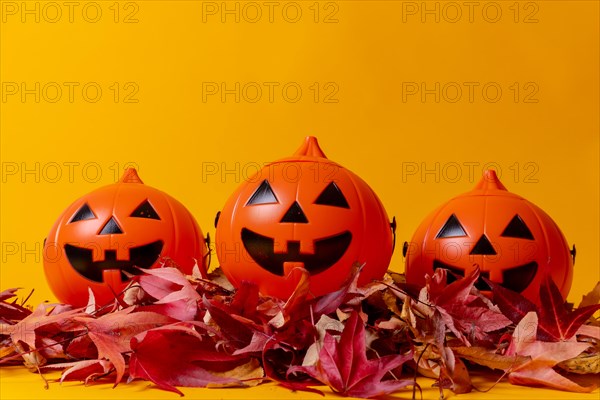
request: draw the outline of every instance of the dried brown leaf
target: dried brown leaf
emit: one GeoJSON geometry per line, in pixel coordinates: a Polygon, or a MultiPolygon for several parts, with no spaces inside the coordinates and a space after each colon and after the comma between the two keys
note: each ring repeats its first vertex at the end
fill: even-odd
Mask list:
{"type": "Polygon", "coordinates": [[[456,355],[460,357],[475,363],[492,369],[505,370],[509,370],[519,366],[526,362],[530,361],[531,357],[517,355],[509,356],[497,354],[492,350],[482,347],[475,346],[471,347],[462,346],[460,347],[453,347],[452,349],[456,355]]]}
{"type": "Polygon", "coordinates": [[[580,308],[588,306],[592,306],[600,303],[600,280],[590,292],[583,296],[578,308],[580,308]]]}

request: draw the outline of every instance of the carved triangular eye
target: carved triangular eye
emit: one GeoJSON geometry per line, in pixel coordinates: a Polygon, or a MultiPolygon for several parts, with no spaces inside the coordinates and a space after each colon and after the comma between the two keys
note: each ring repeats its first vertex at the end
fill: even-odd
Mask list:
{"type": "Polygon", "coordinates": [[[521,239],[535,240],[530,230],[520,216],[516,214],[509,223],[504,230],[501,235],[502,237],[523,238],[521,239]]]}
{"type": "Polygon", "coordinates": [[[143,218],[160,220],[159,216],[148,200],[144,200],[131,214],[130,217],[143,218]]]}
{"type": "Polygon", "coordinates": [[[280,222],[293,223],[308,223],[308,220],[302,209],[296,200],[291,206],[283,217],[280,222]]]}
{"type": "Polygon", "coordinates": [[[92,211],[87,203],[85,203],[74,215],[69,222],[70,223],[86,220],[93,219],[97,218],[96,217],[96,216],[92,211]]]}
{"type": "Polygon", "coordinates": [[[343,208],[350,208],[348,202],[335,182],[331,182],[322,192],[315,201],[315,204],[333,206],[343,208]]]}
{"type": "Polygon", "coordinates": [[[111,218],[104,226],[98,234],[100,235],[117,234],[122,234],[123,232],[122,228],[121,228],[113,216],[111,218]]]}
{"type": "Polygon", "coordinates": [[[444,225],[437,234],[436,239],[442,238],[459,237],[467,236],[466,232],[458,220],[454,213],[448,219],[444,225]]]}
{"type": "Polygon", "coordinates": [[[264,180],[252,195],[246,204],[246,206],[251,205],[269,204],[278,203],[278,200],[273,191],[268,181],[269,180],[264,180]]]}
{"type": "Polygon", "coordinates": [[[496,255],[497,253],[487,236],[484,233],[477,242],[469,254],[472,255],[496,255]]]}

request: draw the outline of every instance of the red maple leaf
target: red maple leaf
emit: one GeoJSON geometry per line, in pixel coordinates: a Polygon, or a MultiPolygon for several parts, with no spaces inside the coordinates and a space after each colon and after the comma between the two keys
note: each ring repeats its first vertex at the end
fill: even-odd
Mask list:
{"type": "Polygon", "coordinates": [[[19,290],[15,288],[6,290],[0,293],[0,321],[8,322],[10,325],[11,321],[18,321],[23,319],[32,313],[31,311],[21,305],[16,303],[17,299],[16,298],[11,302],[7,302],[6,300],[16,297],[16,291],[19,290]]]}
{"type": "Polygon", "coordinates": [[[592,305],[578,308],[572,311],[568,310],[559,290],[553,280],[548,275],[540,287],[540,301],[544,306],[539,309],[539,325],[537,334],[538,340],[549,341],[565,341],[571,339],[592,314],[600,308],[600,304],[592,305]]]}
{"type": "Polygon", "coordinates": [[[532,311],[537,311],[536,305],[520,294],[503,287],[499,284],[482,277],[486,284],[491,288],[492,298],[495,304],[499,307],[503,314],[511,320],[514,324],[518,324],[524,317],[528,313],[532,311]]]}
{"type": "Polygon", "coordinates": [[[579,385],[555,371],[553,367],[562,361],[574,358],[590,347],[589,343],[572,341],[548,342],[536,340],[538,329],[538,318],[536,312],[530,312],[518,324],[513,334],[511,342],[506,352],[507,356],[528,356],[532,359],[509,370],[509,381],[514,384],[533,386],[543,385],[557,389],[576,392],[592,392],[596,386],[584,387],[579,385]]]}
{"type": "Polygon", "coordinates": [[[243,386],[243,382],[236,378],[216,375],[210,371],[227,371],[247,361],[248,357],[231,355],[216,350],[214,342],[208,339],[208,335],[201,335],[191,325],[180,323],[154,329],[143,332],[132,339],[131,346],[133,351],[129,365],[130,380],[139,378],[149,380],[157,384],[160,388],[182,394],[175,386],[200,387],[211,385],[234,385],[243,386]]]}
{"type": "Polygon", "coordinates": [[[288,375],[297,372],[304,372],[323,384],[330,386],[333,390],[345,396],[369,398],[385,395],[414,384],[413,380],[381,380],[388,372],[400,366],[405,362],[412,359],[412,352],[401,355],[390,355],[374,359],[367,359],[366,352],[365,330],[364,324],[355,310],[347,321],[338,343],[334,337],[327,332],[323,341],[323,346],[319,353],[319,360],[315,366],[293,366],[288,371],[288,375]]]}
{"type": "Polygon", "coordinates": [[[305,319],[313,318],[318,319],[321,315],[332,313],[345,302],[361,297],[361,293],[357,286],[359,275],[363,267],[358,264],[354,264],[351,269],[350,273],[345,281],[338,290],[323,295],[315,298],[309,298],[309,272],[301,268],[297,268],[302,275],[298,285],[283,307],[282,311],[271,321],[271,325],[279,328],[286,324],[293,324],[305,319]]]}
{"type": "Polygon", "coordinates": [[[432,308],[423,307],[419,308],[434,319],[434,313],[438,313],[445,326],[467,345],[471,344],[467,337],[477,340],[485,340],[488,333],[504,328],[512,322],[496,308],[485,302],[480,295],[475,294],[474,284],[479,279],[479,269],[475,269],[468,275],[449,284],[445,284],[447,271],[443,269],[437,269],[432,277],[428,277],[426,287],[422,289],[419,298],[422,302],[430,304],[432,308]]]}
{"type": "Polygon", "coordinates": [[[539,317],[539,322],[537,326],[537,338],[542,341],[553,342],[570,340],[592,314],[600,308],[600,304],[586,306],[570,311],[567,307],[554,281],[547,275],[540,286],[540,302],[544,306],[539,308],[521,295],[486,279],[486,282],[492,288],[493,300],[507,317],[515,324],[519,323],[529,312],[536,311],[539,317]]]}

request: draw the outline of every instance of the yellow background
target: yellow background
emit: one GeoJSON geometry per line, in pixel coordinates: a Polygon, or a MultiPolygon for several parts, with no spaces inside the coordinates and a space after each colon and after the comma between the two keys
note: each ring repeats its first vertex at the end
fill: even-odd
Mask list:
{"type": "MultiPolygon", "coordinates": [[[[473,187],[486,164],[499,168],[505,186],[540,206],[555,219],[570,243],[576,243],[578,252],[570,301],[577,302],[599,279],[599,7],[596,1],[481,2],[471,8],[463,2],[339,1],[214,2],[145,0],[133,2],[81,1],[72,6],[48,2],[2,1],[1,52],[1,250],[0,287],[36,288],[31,303],[53,299],[42,273],[42,241],[56,218],[74,199],[102,185],[114,182],[126,165],[136,165],[144,182],[175,196],[190,209],[204,231],[214,237],[213,218],[231,193],[259,164],[291,154],[306,135],[317,135],[327,156],[354,171],[372,186],[390,214],[398,219],[398,241],[409,240],[421,220],[442,202],[473,187]],[[239,102],[234,93],[221,97],[221,83],[233,90],[239,82],[239,102]],[[294,103],[295,87],[303,93],[294,103]],[[97,86],[103,95],[93,102],[97,86]],[[429,92],[422,97],[422,83],[429,92]],[[498,86],[503,95],[495,100],[498,86]]],[[[30,376],[2,370],[2,398],[18,396],[30,376]]],[[[392,261],[392,270],[403,271],[403,258],[398,250],[392,261]]],[[[154,396],[154,392],[130,390],[126,396],[154,396]]],[[[110,397],[114,392],[92,391],[91,397],[110,397]]],[[[62,396],[66,389],[53,389],[47,396],[62,396]]],[[[237,390],[230,397],[253,396],[237,390]]],[[[212,390],[207,397],[222,396],[212,390]]]]}

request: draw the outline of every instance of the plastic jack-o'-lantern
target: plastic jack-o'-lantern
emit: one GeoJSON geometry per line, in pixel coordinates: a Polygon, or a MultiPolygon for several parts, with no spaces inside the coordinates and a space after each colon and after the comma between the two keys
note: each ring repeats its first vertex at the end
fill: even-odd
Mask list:
{"type": "Polygon", "coordinates": [[[77,306],[85,305],[88,299],[88,286],[93,291],[97,302],[102,305],[112,300],[126,287],[128,279],[127,274],[138,274],[141,268],[154,268],[169,260],[187,274],[191,273],[196,260],[203,274],[205,270],[205,258],[207,247],[199,226],[188,210],[179,202],[164,192],[143,184],[135,169],[128,169],[119,182],[102,187],[78,199],[65,210],[53,226],[44,244],[44,267],[47,280],[52,290],[60,301],[77,306]]]}
{"type": "MultiPolygon", "coordinates": [[[[540,285],[545,275],[552,277],[565,299],[571,287],[575,249],[569,250],[566,240],[556,224],[543,210],[522,197],[507,191],[493,170],[487,170],[474,190],[455,197],[437,209],[424,220],[414,234],[411,244],[405,243],[404,250],[406,258],[406,278],[408,283],[425,284],[425,274],[432,274],[436,268],[445,268],[459,276],[464,276],[478,266],[482,276],[509,289],[519,292],[534,302],[538,302],[540,285]]],[[[481,278],[475,285],[485,292],[490,289],[481,278]]],[[[447,275],[453,280],[452,273],[447,275]]]]}
{"type": "Polygon", "coordinates": [[[359,280],[359,285],[382,278],[390,262],[393,245],[392,231],[388,217],[381,202],[371,188],[354,173],[327,159],[314,137],[308,137],[294,156],[270,163],[242,184],[230,197],[216,221],[216,252],[225,275],[236,287],[244,280],[256,283],[263,294],[285,299],[293,292],[300,276],[297,267],[302,267],[309,272],[309,291],[315,297],[338,289],[349,276],[354,263],[364,264],[359,280]]]}

